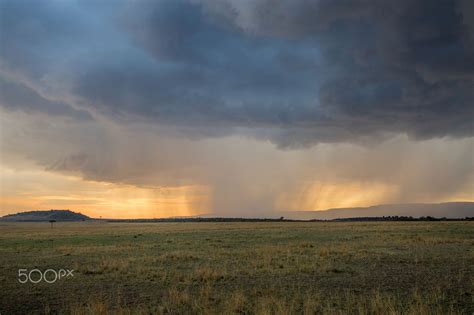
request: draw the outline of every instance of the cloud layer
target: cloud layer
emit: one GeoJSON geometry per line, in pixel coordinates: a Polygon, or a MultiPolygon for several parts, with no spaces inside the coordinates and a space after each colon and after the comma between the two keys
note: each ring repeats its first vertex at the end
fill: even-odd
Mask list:
{"type": "MultiPolygon", "coordinates": [[[[27,107],[34,107],[52,114],[66,112],[69,107],[120,121],[143,121],[192,128],[191,134],[218,135],[246,127],[254,137],[270,139],[281,146],[301,146],[323,142],[350,142],[400,133],[423,139],[446,136],[464,137],[473,135],[474,48],[473,7],[471,1],[432,1],[428,0],[378,1],[361,0],[343,1],[267,1],[117,1],[112,4],[93,1],[6,1],[1,2],[0,40],[1,76],[33,89],[44,98],[50,99],[55,105],[49,105],[43,100],[31,101],[27,107]]],[[[27,110],[14,95],[0,101],[3,107],[27,110]]]]}

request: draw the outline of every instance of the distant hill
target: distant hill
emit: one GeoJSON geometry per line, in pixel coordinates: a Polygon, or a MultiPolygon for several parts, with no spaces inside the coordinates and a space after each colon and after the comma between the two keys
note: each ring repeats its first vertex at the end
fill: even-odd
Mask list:
{"type": "MultiPolygon", "coordinates": [[[[428,217],[455,219],[462,219],[468,217],[474,217],[474,202],[449,202],[445,203],[426,203],[396,204],[377,205],[368,207],[334,208],[325,210],[301,211],[267,211],[256,213],[253,215],[246,214],[241,217],[247,218],[262,218],[275,219],[283,217],[290,220],[330,220],[348,218],[371,218],[388,216],[411,217],[415,218],[428,217]]],[[[199,217],[206,218],[213,218],[220,217],[233,218],[241,216],[238,213],[224,215],[217,213],[201,214],[199,217]]]]}
{"type": "Polygon", "coordinates": [[[62,221],[81,221],[90,220],[91,218],[87,216],[80,213],[75,212],[68,210],[39,210],[35,211],[20,212],[15,214],[6,215],[0,218],[1,221],[27,222],[37,222],[54,220],[59,222],[62,221]]]}
{"type": "Polygon", "coordinates": [[[432,217],[440,218],[444,217],[449,218],[457,218],[474,217],[474,202],[447,202],[449,203],[427,204],[399,204],[379,205],[367,207],[339,208],[317,211],[291,211],[278,213],[277,216],[283,216],[290,219],[300,219],[304,220],[313,219],[321,219],[326,220],[342,218],[365,217],[400,216],[411,216],[415,218],[431,216],[432,217]]]}

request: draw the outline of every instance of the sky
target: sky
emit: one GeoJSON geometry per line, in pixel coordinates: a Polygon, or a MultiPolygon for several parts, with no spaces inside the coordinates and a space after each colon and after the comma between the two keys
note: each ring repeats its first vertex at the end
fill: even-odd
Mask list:
{"type": "Polygon", "coordinates": [[[469,0],[338,0],[281,0],[176,0],[170,1],[128,0],[104,1],[87,0],[0,0],[0,215],[36,209],[69,209],[97,217],[120,218],[142,218],[214,214],[224,216],[264,216],[281,211],[316,210],[392,203],[474,201],[474,2],[469,0]]]}

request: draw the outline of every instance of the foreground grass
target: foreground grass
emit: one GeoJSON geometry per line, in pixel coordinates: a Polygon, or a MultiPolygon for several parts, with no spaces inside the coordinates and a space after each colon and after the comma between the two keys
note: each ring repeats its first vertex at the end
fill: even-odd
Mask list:
{"type": "Polygon", "coordinates": [[[0,223],[0,313],[133,314],[325,314],[473,314],[474,222],[376,222],[370,223],[268,222],[264,223],[153,223],[149,224],[117,223],[58,223],[51,230],[48,223],[0,223]],[[74,269],[75,278],[63,279],[55,283],[19,284],[18,279],[18,268],[35,269],[74,269]]]}

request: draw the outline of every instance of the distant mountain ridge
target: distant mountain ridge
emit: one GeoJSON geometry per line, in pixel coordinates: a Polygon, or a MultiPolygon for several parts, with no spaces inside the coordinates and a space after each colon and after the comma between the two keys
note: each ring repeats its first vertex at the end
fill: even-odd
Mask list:
{"type": "Polygon", "coordinates": [[[0,218],[1,221],[27,222],[38,222],[54,220],[59,222],[62,221],[69,221],[67,222],[76,221],[81,221],[90,220],[91,218],[81,213],[75,212],[68,210],[34,210],[36,211],[18,212],[20,213],[6,215],[0,218]]]}
{"type": "MultiPolygon", "coordinates": [[[[447,202],[445,203],[420,203],[392,204],[376,205],[367,207],[333,208],[325,210],[287,211],[266,211],[262,213],[251,214],[247,214],[240,216],[246,218],[263,218],[274,219],[283,217],[292,220],[329,220],[351,218],[368,218],[389,216],[410,217],[416,218],[425,217],[429,217],[455,219],[462,219],[468,217],[474,217],[474,202],[447,202]]],[[[234,218],[239,217],[239,214],[233,213],[223,215],[216,213],[209,213],[196,216],[196,217],[211,218],[219,217],[230,218],[234,218]]]]}
{"type": "Polygon", "coordinates": [[[362,217],[402,216],[412,217],[417,218],[430,216],[440,218],[444,217],[449,218],[457,218],[474,217],[474,202],[448,202],[446,203],[427,204],[421,203],[399,204],[395,204],[377,205],[368,207],[336,208],[319,211],[290,211],[278,213],[278,214],[287,218],[308,220],[309,219],[318,219],[327,220],[343,218],[362,217]]]}

